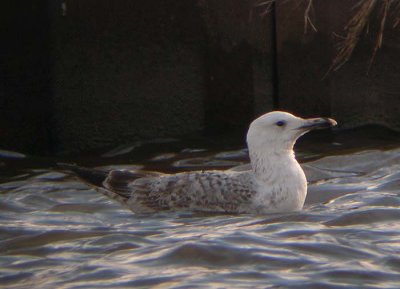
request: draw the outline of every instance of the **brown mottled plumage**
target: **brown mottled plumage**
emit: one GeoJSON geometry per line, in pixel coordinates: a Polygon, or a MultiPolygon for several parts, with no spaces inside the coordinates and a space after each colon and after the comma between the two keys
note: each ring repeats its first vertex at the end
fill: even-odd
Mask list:
{"type": "Polygon", "coordinates": [[[251,205],[251,199],[256,192],[249,186],[252,177],[250,171],[242,172],[224,171],[201,171],[187,172],[175,174],[163,174],[155,172],[141,171],[115,170],[109,172],[81,167],[69,164],[60,164],[60,167],[72,171],[82,178],[87,183],[102,193],[113,199],[125,204],[135,212],[154,212],[166,210],[176,209],[200,211],[234,213],[245,212],[247,207],[251,205]]]}
{"type": "Polygon", "coordinates": [[[121,196],[127,197],[126,204],[134,211],[145,212],[175,209],[187,209],[195,211],[226,212],[234,213],[243,212],[251,205],[251,199],[256,192],[252,188],[252,180],[250,172],[241,172],[201,171],[182,173],[170,175],[166,174],[153,177],[146,177],[135,179],[128,181],[129,177],[134,177],[134,173],[123,171],[114,171],[109,174],[107,178],[103,183],[104,187],[111,191],[117,192],[121,196]]]}

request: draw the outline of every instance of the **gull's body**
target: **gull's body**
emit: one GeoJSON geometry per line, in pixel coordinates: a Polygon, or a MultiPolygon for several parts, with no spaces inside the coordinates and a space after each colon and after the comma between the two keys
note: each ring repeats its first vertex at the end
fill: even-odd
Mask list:
{"type": "Polygon", "coordinates": [[[252,170],[240,172],[232,171],[204,171],[186,172],[175,174],[163,174],[115,170],[101,176],[100,172],[74,166],[67,167],[74,171],[84,179],[93,184],[105,194],[124,203],[135,212],[152,212],[164,210],[185,210],[232,213],[265,213],[283,211],[293,211],[302,209],[307,192],[307,182],[304,172],[295,158],[293,147],[297,139],[311,129],[329,127],[337,124],[334,120],[324,118],[304,119],[297,117],[285,112],[276,111],[263,115],[251,123],[247,136],[247,140],[252,170]]]}

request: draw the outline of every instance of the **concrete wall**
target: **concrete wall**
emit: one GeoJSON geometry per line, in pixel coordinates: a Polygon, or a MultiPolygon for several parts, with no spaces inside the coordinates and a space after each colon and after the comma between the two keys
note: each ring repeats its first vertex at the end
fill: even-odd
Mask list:
{"type": "Polygon", "coordinates": [[[202,130],[204,121],[203,99],[205,94],[204,81],[204,72],[205,68],[203,56],[206,37],[200,13],[194,1],[160,1],[156,5],[153,1],[107,0],[91,0],[77,1],[66,1],[66,11],[64,16],[58,11],[53,9],[54,21],[53,31],[54,87],[55,134],[58,138],[59,149],[68,150],[84,150],[124,143],[137,139],[173,136],[202,130]]]}
{"type": "Polygon", "coordinates": [[[218,133],[245,128],[254,116],[272,108],[270,19],[269,17],[250,16],[254,11],[253,3],[240,0],[217,1],[173,0],[156,1],[106,0],[42,0],[33,5],[30,1],[15,1],[15,8],[9,11],[8,53],[3,61],[7,64],[4,72],[1,109],[1,125],[3,136],[0,147],[34,153],[53,152],[75,152],[119,145],[141,139],[180,136],[196,133],[218,133]]]}
{"type": "Polygon", "coordinates": [[[122,0],[115,2],[108,0],[88,0],[80,1],[70,0],[65,2],[64,17],[57,4],[52,7],[53,23],[53,48],[54,70],[53,92],[55,119],[54,133],[57,137],[58,150],[79,151],[118,144],[138,139],[178,136],[192,133],[229,131],[246,127],[254,116],[254,111],[264,111],[272,109],[267,97],[272,95],[269,76],[271,70],[269,50],[264,48],[271,43],[264,29],[257,28],[257,32],[251,31],[269,19],[255,16],[250,22],[249,15],[253,8],[252,4],[242,0],[228,1],[208,1],[204,4],[186,0],[154,2],[122,0]],[[253,70],[258,74],[255,80],[253,70]]]}
{"type": "Polygon", "coordinates": [[[118,0],[38,0],[33,4],[27,0],[15,0],[12,6],[5,6],[4,44],[1,48],[0,129],[1,137],[0,148],[35,153],[58,152],[75,152],[105,147],[113,147],[136,140],[206,133],[222,133],[237,130],[244,131],[252,119],[260,114],[278,107],[305,116],[322,115],[335,117],[344,128],[371,123],[380,123],[400,131],[400,69],[399,37],[398,28],[387,25],[382,46],[368,75],[366,74],[378,21],[370,21],[370,34],[362,37],[349,62],[336,72],[332,72],[324,78],[336,53],[334,33],[341,34],[358,0],[314,0],[311,18],[319,31],[304,33],[304,12],[306,1],[277,1],[276,9],[265,16],[260,16],[266,7],[255,6],[260,1],[226,0],[180,0],[146,1],[118,0]]]}
{"type": "Polygon", "coordinates": [[[273,109],[273,44],[272,33],[273,29],[271,15],[261,16],[262,10],[254,5],[259,1],[229,0],[225,1],[217,0],[199,1],[207,30],[208,40],[206,50],[206,83],[207,93],[205,97],[205,103],[206,127],[208,131],[217,132],[239,128],[244,133],[255,116],[273,109]]]}
{"type": "Polygon", "coordinates": [[[46,0],[40,0],[33,2],[18,0],[14,1],[3,1],[0,10],[2,11],[1,22],[0,68],[0,148],[16,149],[46,152],[52,146],[51,119],[52,112],[51,97],[50,39],[50,23],[46,0]]]}

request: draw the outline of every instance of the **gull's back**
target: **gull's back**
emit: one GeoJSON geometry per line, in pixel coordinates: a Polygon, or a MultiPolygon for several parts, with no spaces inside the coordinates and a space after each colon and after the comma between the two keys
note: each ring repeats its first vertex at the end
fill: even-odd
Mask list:
{"type": "Polygon", "coordinates": [[[242,172],[224,171],[205,171],[187,172],[170,175],[166,174],[154,177],[145,177],[133,179],[135,176],[129,172],[119,171],[111,171],[103,183],[104,187],[124,198],[127,205],[135,212],[152,212],[166,210],[184,210],[213,212],[236,213],[250,212],[252,209],[252,199],[256,194],[254,177],[250,171],[242,172]]]}

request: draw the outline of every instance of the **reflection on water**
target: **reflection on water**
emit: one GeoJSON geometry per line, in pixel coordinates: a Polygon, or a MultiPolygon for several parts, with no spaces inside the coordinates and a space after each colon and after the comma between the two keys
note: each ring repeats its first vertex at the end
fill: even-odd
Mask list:
{"type": "MultiPolygon", "coordinates": [[[[304,211],[261,216],[247,215],[214,215],[185,212],[148,215],[137,215],[89,188],[73,177],[50,168],[53,160],[12,158],[12,153],[0,160],[3,164],[0,188],[0,287],[9,288],[126,288],[130,287],[191,288],[400,288],[400,149],[389,143],[390,149],[381,150],[373,146],[365,150],[350,150],[331,141],[320,145],[329,151],[319,151],[320,146],[301,145],[299,155],[310,182],[309,192],[304,211]]],[[[197,147],[169,151],[162,145],[139,162],[130,162],[132,168],[160,169],[164,171],[211,168],[227,168],[248,162],[245,149],[234,149],[226,151],[197,147]]],[[[86,160],[100,166],[111,168],[127,168],[127,162],[110,158],[107,153],[108,159],[86,160]]],[[[120,156],[120,152],[114,149],[113,155],[120,156]]]]}

